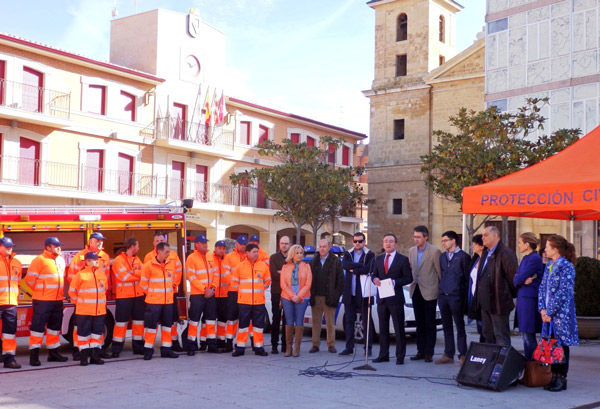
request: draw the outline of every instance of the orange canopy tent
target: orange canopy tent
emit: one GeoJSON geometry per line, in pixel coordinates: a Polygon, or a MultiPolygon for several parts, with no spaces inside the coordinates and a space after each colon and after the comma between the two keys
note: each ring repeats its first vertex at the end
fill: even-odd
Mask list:
{"type": "Polygon", "coordinates": [[[600,128],[599,126],[579,140],[554,156],[527,168],[488,183],[463,188],[463,213],[570,220],[600,220],[600,128]]]}

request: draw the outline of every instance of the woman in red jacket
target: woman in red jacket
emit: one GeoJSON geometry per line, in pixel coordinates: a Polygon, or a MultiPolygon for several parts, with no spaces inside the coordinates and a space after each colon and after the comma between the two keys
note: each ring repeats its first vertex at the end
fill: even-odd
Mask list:
{"type": "Polygon", "coordinates": [[[304,256],[304,249],[299,245],[293,245],[288,252],[287,263],[282,267],[280,279],[282,303],[285,317],[286,333],[286,348],[285,357],[292,355],[292,337],[294,345],[293,357],[298,357],[300,352],[300,347],[304,326],[304,315],[309,302],[312,279],[312,274],[310,266],[302,260],[304,256]]]}

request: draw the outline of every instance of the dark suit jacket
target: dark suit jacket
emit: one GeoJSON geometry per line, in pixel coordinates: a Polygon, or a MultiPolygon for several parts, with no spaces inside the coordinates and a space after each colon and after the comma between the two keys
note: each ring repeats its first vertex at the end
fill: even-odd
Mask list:
{"type": "Polygon", "coordinates": [[[489,251],[488,249],[484,250],[479,264],[478,273],[477,288],[473,305],[477,309],[482,309],[494,315],[505,315],[510,313],[514,309],[515,305],[513,301],[517,294],[513,281],[517,271],[518,265],[518,261],[515,252],[507,247],[500,241],[496,249],[486,264],[485,261],[489,251]]]}
{"type": "Polygon", "coordinates": [[[362,289],[360,280],[356,278],[361,275],[366,275],[370,273],[371,269],[371,264],[376,254],[365,247],[364,248],[358,263],[354,263],[354,249],[349,252],[345,252],[342,262],[342,265],[345,271],[344,284],[344,290],[342,300],[344,304],[355,303],[355,305],[360,306],[362,301],[362,289]],[[356,279],[356,292],[354,297],[352,297],[352,281],[356,279]]]}
{"type": "Polygon", "coordinates": [[[316,289],[318,280],[315,277],[317,273],[317,269],[322,268],[326,275],[326,305],[332,307],[337,307],[344,288],[344,281],[342,264],[338,257],[334,253],[330,252],[323,266],[321,268],[319,253],[316,253],[313,258],[309,263],[313,276],[311,287],[310,305],[315,306],[315,294],[317,293],[316,289]]]}
{"type": "Polygon", "coordinates": [[[395,296],[382,299],[377,294],[377,302],[390,301],[402,305],[405,303],[403,288],[404,285],[410,284],[413,280],[412,273],[408,257],[396,252],[395,256],[392,263],[389,267],[387,275],[386,275],[384,267],[385,253],[376,257],[373,266],[372,279],[377,278],[381,280],[388,278],[395,280],[395,284],[394,288],[395,292],[395,296]]]}

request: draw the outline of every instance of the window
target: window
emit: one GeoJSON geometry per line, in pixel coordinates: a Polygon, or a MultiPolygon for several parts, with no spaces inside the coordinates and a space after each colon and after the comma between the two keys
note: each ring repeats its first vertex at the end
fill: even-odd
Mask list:
{"type": "Polygon", "coordinates": [[[402,199],[393,199],[393,214],[400,215],[398,214],[402,214],[402,199]]]}
{"type": "Polygon", "coordinates": [[[290,136],[291,141],[296,144],[298,144],[300,141],[300,134],[298,133],[291,133],[290,136]]]}
{"type": "Polygon", "coordinates": [[[492,106],[496,106],[501,112],[503,112],[507,111],[507,99],[502,99],[500,100],[490,101],[485,105],[488,107],[492,106]]]}
{"type": "Polygon", "coordinates": [[[269,132],[269,130],[266,126],[262,125],[259,125],[259,137],[258,142],[259,144],[263,142],[265,142],[269,140],[268,136],[269,132]]]}
{"type": "Polygon", "coordinates": [[[246,145],[250,145],[251,142],[250,123],[249,121],[241,121],[240,124],[240,136],[239,143],[242,144],[246,145]]]}
{"type": "MultiPolygon", "coordinates": [[[[237,205],[242,206],[249,206],[250,200],[250,193],[249,195],[250,190],[249,181],[247,177],[240,180],[237,187],[238,191],[238,201],[237,205]]],[[[247,175],[248,173],[246,172],[243,174],[247,175]]]]}
{"type": "Polygon", "coordinates": [[[184,193],[184,189],[185,163],[177,161],[172,161],[172,169],[170,183],[170,190],[171,194],[169,198],[177,200],[183,199],[184,193]]]}
{"type": "Polygon", "coordinates": [[[440,15],[439,20],[439,41],[443,43],[445,43],[445,20],[444,16],[440,15]]]}
{"type": "Polygon", "coordinates": [[[327,162],[331,164],[335,164],[336,148],[335,144],[329,144],[328,147],[328,151],[329,153],[327,158],[327,162]]]}
{"type": "Polygon", "coordinates": [[[394,140],[403,140],[405,135],[405,120],[403,119],[396,119],[398,120],[394,120],[394,140]]]}
{"type": "Polygon", "coordinates": [[[43,75],[42,73],[27,67],[23,67],[22,104],[22,109],[33,112],[42,112],[43,90],[43,75]]]}
{"type": "Polygon", "coordinates": [[[131,195],[133,192],[132,186],[133,176],[133,164],[134,158],[131,156],[122,153],[118,153],[118,194],[125,195],[131,195]]]}
{"type": "Polygon", "coordinates": [[[347,146],[343,146],[342,149],[342,165],[349,166],[350,164],[350,148],[347,146]]]}
{"type": "Polygon", "coordinates": [[[201,202],[205,203],[209,201],[208,188],[208,167],[204,165],[196,165],[196,199],[201,202]]]}
{"type": "Polygon", "coordinates": [[[397,34],[396,41],[402,41],[407,40],[407,15],[403,13],[399,15],[397,22],[397,34]]]}
{"type": "Polygon", "coordinates": [[[407,55],[400,55],[396,56],[396,77],[405,76],[407,75],[407,55]]]}
{"type": "Polygon", "coordinates": [[[86,150],[86,164],[84,170],[84,176],[85,190],[89,192],[103,192],[104,158],[104,150],[86,150]]]}
{"type": "Polygon", "coordinates": [[[0,60],[0,106],[4,105],[4,90],[5,72],[6,62],[2,60],[0,60]]]}
{"type": "Polygon", "coordinates": [[[124,91],[120,92],[119,106],[120,118],[126,120],[135,121],[136,119],[135,105],[136,100],[135,96],[124,91]]]}
{"type": "Polygon", "coordinates": [[[97,114],[102,115],[106,115],[106,87],[99,85],[89,85],[88,89],[87,102],[88,112],[97,114]]]}
{"type": "Polygon", "coordinates": [[[441,55],[439,57],[439,64],[440,66],[444,64],[445,62],[445,57],[441,55]]]}
{"type": "Polygon", "coordinates": [[[508,27],[508,18],[505,18],[490,22],[489,22],[487,28],[488,26],[488,34],[493,34],[493,33],[506,30],[508,27]]]}
{"type": "Polygon", "coordinates": [[[20,136],[19,174],[18,179],[20,184],[38,186],[39,184],[40,162],[40,143],[20,136]]]}
{"type": "Polygon", "coordinates": [[[313,147],[315,146],[315,142],[316,142],[315,138],[308,136],[307,137],[307,146],[311,146],[313,147]]]}
{"type": "Polygon", "coordinates": [[[174,129],[173,136],[174,139],[182,140],[186,140],[186,135],[187,107],[182,104],[174,103],[173,106],[173,117],[172,115],[174,129]]]}

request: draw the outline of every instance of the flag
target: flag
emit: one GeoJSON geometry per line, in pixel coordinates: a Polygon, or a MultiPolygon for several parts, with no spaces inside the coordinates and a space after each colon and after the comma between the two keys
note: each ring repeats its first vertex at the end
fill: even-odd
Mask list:
{"type": "Polygon", "coordinates": [[[211,111],[210,126],[214,126],[218,118],[218,109],[217,98],[216,87],[213,94],[213,96],[211,106],[211,111]]]}
{"type": "Polygon", "coordinates": [[[207,87],[207,90],[204,105],[205,124],[209,124],[211,119],[211,108],[209,96],[209,87],[207,87]]]}
{"type": "Polygon", "coordinates": [[[222,94],[219,102],[218,115],[218,123],[222,123],[224,120],[226,107],[225,106],[224,94],[222,90],[222,94]]]}

